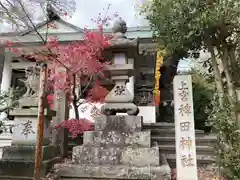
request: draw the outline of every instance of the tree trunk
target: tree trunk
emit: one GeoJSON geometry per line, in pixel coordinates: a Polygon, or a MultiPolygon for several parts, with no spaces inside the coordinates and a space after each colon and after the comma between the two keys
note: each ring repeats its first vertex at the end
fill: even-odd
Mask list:
{"type": "Polygon", "coordinates": [[[224,47],[223,52],[221,56],[221,60],[222,60],[223,67],[225,74],[227,82],[227,86],[229,98],[230,103],[234,106],[234,100],[235,102],[237,98],[236,96],[236,92],[233,82],[233,78],[229,68],[230,68],[228,63],[228,59],[229,55],[228,50],[229,49],[225,48],[224,47]]]}
{"type": "Polygon", "coordinates": [[[221,77],[220,70],[219,70],[217,61],[215,51],[214,53],[214,49],[212,45],[212,44],[209,43],[208,46],[208,51],[210,52],[211,56],[211,60],[213,68],[215,80],[217,90],[219,98],[219,103],[221,108],[223,108],[224,98],[223,99],[224,93],[224,89],[221,77]]]}
{"type": "MultiPolygon", "coordinates": [[[[234,64],[237,63],[236,54],[235,55],[236,48],[233,48],[229,50],[230,63],[231,62],[233,62],[234,64]]],[[[233,63],[231,63],[231,64],[232,64],[233,63]]]]}
{"type": "Polygon", "coordinates": [[[232,68],[233,73],[232,74],[234,75],[232,75],[234,79],[237,82],[233,82],[235,83],[236,102],[238,103],[235,103],[235,111],[237,123],[238,128],[240,129],[240,110],[239,106],[240,106],[239,100],[240,102],[240,98],[239,81],[239,77],[238,73],[239,67],[236,56],[235,51],[236,53],[236,49],[232,48],[229,50],[229,54],[230,64],[231,62],[230,66],[234,68],[232,68]]]}
{"type": "Polygon", "coordinates": [[[76,76],[74,73],[73,78],[73,85],[72,89],[73,87],[72,92],[73,98],[73,102],[72,102],[75,113],[75,117],[78,121],[80,118],[77,104],[78,101],[77,100],[78,98],[76,94],[76,76]]]}
{"type": "Polygon", "coordinates": [[[77,104],[74,100],[73,102],[73,106],[75,113],[75,117],[78,121],[80,118],[77,104]]]}

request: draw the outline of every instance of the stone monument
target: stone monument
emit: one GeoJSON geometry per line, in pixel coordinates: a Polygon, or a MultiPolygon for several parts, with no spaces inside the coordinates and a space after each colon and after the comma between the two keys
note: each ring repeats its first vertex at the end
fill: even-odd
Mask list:
{"type": "Polygon", "coordinates": [[[110,71],[112,79],[115,81],[115,86],[106,97],[105,103],[102,108],[102,112],[106,115],[95,118],[95,131],[90,131],[84,132],[84,140],[83,145],[74,147],[73,150],[72,164],[56,164],[55,166],[58,170],[58,174],[61,178],[66,179],[76,178],[77,179],[89,179],[93,180],[98,179],[141,179],[164,180],[171,180],[171,170],[164,157],[160,155],[158,146],[151,147],[151,139],[150,131],[142,131],[142,116],[137,116],[138,112],[138,108],[133,102],[133,98],[126,88],[126,83],[133,70],[132,64],[128,64],[128,57],[134,57],[134,54],[138,52],[138,40],[128,40],[124,35],[127,30],[125,22],[121,20],[116,22],[113,31],[114,35],[110,47],[106,51],[107,57],[111,57],[113,60],[113,64],[109,66],[108,70],[110,71]],[[119,115],[115,115],[118,113],[126,113],[129,114],[125,116],[119,115]]]}
{"type": "MultiPolygon", "coordinates": [[[[26,79],[24,81],[27,91],[19,101],[19,106],[11,111],[9,115],[14,116],[14,125],[13,130],[12,145],[10,146],[3,147],[3,151],[2,158],[0,161],[0,179],[12,179],[9,177],[13,177],[20,180],[20,177],[33,177],[35,156],[35,149],[37,132],[38,116],[38,103],[39,99],[38,95],[39,85],[39,68],[35,67],[30,67],[26,69],[26,79]]],[[[54,114],[54,112],[45,110],[45,122],[43,142],[42,166],[41,173],[44,177],[51,164],[56,160],[59,153],[59,148],[56,146],[50,144],[49,136],[50,134],[49,124],[48,123],[54,114]]]]}
{"type": "Polygon", "coordinates": [[[177,180],[198,180],[197,169],[196,153],[195,132],[194,124],[193,105],[192,88],[192,84],[191,75],[177,75],[174,79],[174,103],[175,119],[176,153],[177,180]]]}

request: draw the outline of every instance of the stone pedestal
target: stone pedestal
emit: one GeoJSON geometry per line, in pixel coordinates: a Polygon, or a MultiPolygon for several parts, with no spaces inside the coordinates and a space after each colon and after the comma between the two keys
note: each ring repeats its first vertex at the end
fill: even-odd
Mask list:
{"type": "Polygon", "coordinates": [[[171,170],[164,158],[160,156],[158,146],[151,147],[150,136],[150,131],[142,131],[142,117],[138,116],[101,116],[95,120],[95,131],[84,132],[84,142],[82,146],[77,146],[73,148],[73,164],[56,164],[55,166],[59,169],[58,173],[63,178],[92,179],[140,179],[163,180],[171,180],[171,170]]]}
{"type": "MultiPolygon", "coordinates": [[[[38,117],[38,109],[35,107],[22,108],[22,105],[21,107],[10,112],[10,115],[14,116],[14,123],[12,145],[10,146],[3,147],[2,159],[0,161],[0,179],[19,179],[24,177],[33,178],[34,169],[36,142],[37,131],[38,117]]],[[[41,177],[44,177],[49,169],[59,158],[59,147],[54,145],[50,145],[49,137],[50,133],[49,125],[50,119],[54,114],[53,112],[49,112],[45,111],[45,119],[44,134],[42,152],[41,177]]],[[[37,101],[32,100],[32,104],[36,104],[37,101]]]]}
{"type": "Polygon", "coordinates": [[[115,85],[105,98],[105,103],[101,108],[101,110],[104,114],[109,115],[115,115],[118,113],[126,113],[129,115],[136,115],[140,112],[139,111],[138,107],[133,103],[133,96],[129,91],[126,86],[126,82],[129,78],[129,76],[133,70],[133,65],[131,64],[119,64],[115,65],[110,65],[109,64],[108,69],[111,73],[111,78],[115,83],[115,85]]]}

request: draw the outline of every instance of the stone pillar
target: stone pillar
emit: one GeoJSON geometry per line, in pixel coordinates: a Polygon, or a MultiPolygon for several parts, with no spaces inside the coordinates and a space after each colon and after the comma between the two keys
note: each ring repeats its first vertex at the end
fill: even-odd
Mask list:
{"type": "MultiPolygon", "coordinates": [[[[135,93],[134,95],[134,85],[135,81],[134,76],[130,76],[132,77],[129,77],[129,81],[126,85],[127,88],[134,98],[135,93]]],[[[133,68],[134,66],[134,59],[133,58],[129,58],[128,61],[128,63],[133,64],[133,68]]]]}
{"type": "MultiPolygon", "coordinates": [[[[52,122],[53,127],[57,126],[58,125],[62,122],[68,119],[69,114],[69,110],[67,100],[66,94],[63,92],[57,92],[56,90],[55,95],[55,100],[54,104],[56,112],[56,116],[54,117],[53,118],[53,124],[52,122]]],[[[53,144],[61,146],[60,147],[60,151],[61,157],[66,157],[68,153],[68,131],[64,128],[62,128],[58,130],[57,131],[53,129],[52,132],[52,140],[53,144]]]]}
{"type": "MultiPolygon", "coordinates": [[[[0,180],[4,177],[14,177],[19,180],[21,177],[25,177],[32,178],[33,176],[35,160],[36,140],[37,132],[38,116],[38,112],[37,108],[35,109],[25,109],[16,109],[9,114],[14,117],[14,122],[15,126],[13,129],[12,145],[3,147],[2,155],[2,159],[0,161],[0,180]]],[[[59,147],[54,145],[50,145],[49,134],[50,136],[49,130],[49,126],[47,122],[49,122],[49,116],[45,110],[45,122],[43,143],[42,152],[41,177],[45,177],[50,167],[49,165],[59,159],[59,147]]]]}
{"type": "MultiPolygon", "coordinates": [[[[3,150],[2,158],[0,161],[0,179],[22,179],[23,177],[28,179],[32,179],[34,171],[35,158],[36,142],[37,131],[38,121],[38,105],[39,99],[38,95],[39,85],[39,75],[36,67],[29,68],[29,70],[33,70],[27,75],[26,86],[30,89],[25,94],[19,101],[19,107],[9,112],[10,116],[14,116],[14,125],[13,132],[12,145],[4,147],[3,150]]],[[[50,122],[51,118],[55,115],[53,111],[49,111],[48,112],[46,108],[44,114],[45,121],[44,128],[42,154],[41,177],[45,177],[52,163],[59,159],[59,146],[51,145],[49,137],[50,137],[50,122]]]]}
{"type": "Polygon", "coordinates": [[[2,75],[1,90],[3,92],[8,91],[11,85],[12,73],[12,69],[10,65],[11,65],[12,57],[12,53],[6,50],[5,53],[5,57],[3,70],[2,75]]]}

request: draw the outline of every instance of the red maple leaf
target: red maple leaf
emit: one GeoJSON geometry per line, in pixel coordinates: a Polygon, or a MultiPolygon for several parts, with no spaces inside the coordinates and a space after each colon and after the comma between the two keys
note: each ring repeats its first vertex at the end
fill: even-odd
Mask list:
{"type": "Polygon", "coordinates": [[[90,121],[86,119],[68,119],[70,120],[63,121],[63,122],[54,128],[59,129],[61,127],[68,129],[68,130],[72,135],[73,138],[75,138],[79,135],[83,133],[85,131],[90,131],[94,130],[94,124],[90,121]]]}

